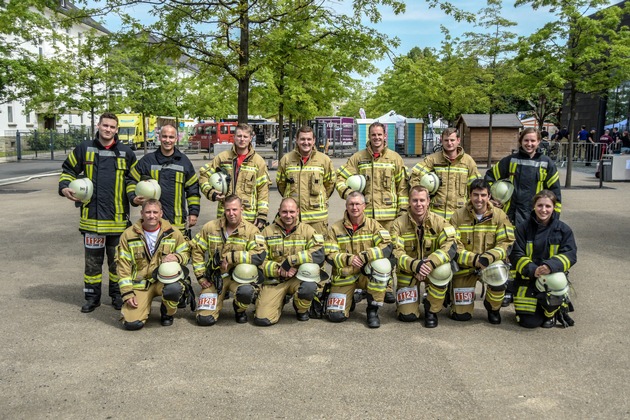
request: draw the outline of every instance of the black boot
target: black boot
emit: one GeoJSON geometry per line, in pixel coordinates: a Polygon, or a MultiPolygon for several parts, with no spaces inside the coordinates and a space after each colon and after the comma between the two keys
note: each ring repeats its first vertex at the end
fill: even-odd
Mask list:
{"type": "Polygon", "coordinates": [[[298,321],[307,321],[310,319],[308,311],[302,313],[298,312],[298,309],[294,301],[293,306],[294,310],[295,308],[296,313],[296,317],[298,321]]]}
{"type": "Polygon", "coordinates": [[[234,299],[233,301],[233,308],[235,312],[235,321],[240,324],[247,323],[248,319],[247,316],[246,311],[239,312],[238,310],[239,308],[236,303],[234,299]]]}
{"type": "Polygon", "coordinates": [[[93,311],[98,307],[100,306],[100,301],[96,300],[88,299],[85,304],[81,307],[81,312],[84,313],[89,313],[93,311]]]}
{"type": "Polygon", "coordinates": [[[484,306],[486,309],[488,313],[488,320],[490,324],[492,324],[496,325],[501,324],[501,318],[500,311],[498,310],[492,310],[492,308],[490,304],[487,300],[484,300],[484,306]]]}
{"type": "Polygon", "coordinates": [[[84,283],[84,294],[86,302],[81,308],[81,312],[88,313],[93,311],[100,306],[101,292],[102,283],[92,284],[84,283]]]}
{"type": "Polygon", "coordinates": [[[367,310],[367,324],[369,328],[379,328],[380,326],[380,320],[378,314],[378,308],[379,307],[375,306],[368,305],[367,310]]]}
{"type": "Polygon", "coordinates": [[[545,318],[545,319],[541,326],[543,328],[552,328],[554,327],[556,323],[556,319],[555,316],[553,316],[549,318],[545,318]]]}
{"type": "Polygon", "coordinates": [[[389,304],[397,303],[396,302],[396,298],[393,292],[391,291],[386,291],[384,298],[384,303],[389,304]]]}
{"type": "Polygon", "coordinates": [[[430,311],[430,304],[427,299],[424,304],[425,311],[424,324],[425,328],[434,328],[438,326],[438,320],[437,313],[434,313],[430,311]]]}
{"type": "Polygon", "coordinates": [[[175,317],[167,315],[167,309],[163,302],[160,307],[161,319],[161,325],[164,326],[170,326],[173,324],[174,318],[175,317]]]}
{"type": "Polygon", "coordinates": [[[113,281],[109,280],[109,286],[108,284],[109,294],[110,298],[111,296],[112,302],[112,306],[117,310],[121,310],[122,308],[123,302],[120,291],[118,283],[113,281]]]}

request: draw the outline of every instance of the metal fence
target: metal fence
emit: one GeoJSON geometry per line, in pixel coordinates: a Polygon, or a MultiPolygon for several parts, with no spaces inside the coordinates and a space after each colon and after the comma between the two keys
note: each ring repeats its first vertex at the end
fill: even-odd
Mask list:
{"type": "Polygon", "coordinates": [[[595,143],[574,141],[571,150],[568,142],[547,142],[545,141],[541,143],[541,151],[554,160],[559,167],[564,167],[570,158],[575,162],[582,163],[588,166],[593,162],[599,161],[604,154],[620,153],[620,146],[616,144],[611,144],[600,142],[595,143]]]}
{"type": "Polygon", "coordinates": [[[49,130],[40,130],[5,132],[3,139],[3,149],[2,153],[7,160],[20,160],[29,159],[52,160],[62,160],[66,158],[67,154],[83,141],[91,138],[91,134],[86,129],[72,129],[63,131],[49,130]]]}

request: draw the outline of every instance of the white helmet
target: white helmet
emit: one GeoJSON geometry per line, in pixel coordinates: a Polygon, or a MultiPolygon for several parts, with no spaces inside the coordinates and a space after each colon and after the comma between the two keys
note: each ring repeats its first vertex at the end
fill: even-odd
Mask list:
{"type": "Polygon", "coordinates": [[[370,280],[373,280],[376,284],[386,285],[389,281],[391,277],[392,269],[391,261],[386,258],[380,258],[372,261],[365,266],[365,272],[370,276],[370,280]]]}
{"type": "Polygon", "coordinates": [[[569,285],[568,280],[564,272],[556,272],[538,277],[536,281],[536,288],[541,292],[547,292],[555,296],[563,296],[567,294],[569,290],[569,285]]]}
{"type": "Polygon", "coordinates": [[[314,263],[304,263],[299,266],[296,276],[299,280],[307,282],[317,282],[321,281],[321,269],[319,265],[314,263]]]}
{"type": "Polygon", "coordinates": [[[514,191],[514,187],[512,183],[508,181],[503,180],[499,180],[492,184],[490,191],[492,198],[502,204],[507,203],[510,199],[514,191]]]}
{"type": "Polygon", "coordinates": [[[164,284],[170,284],[184,279],[188,275],[188,271],[186,267],[182,267],[179,263],[175,261],[165,262],[159,265],[159,267],[154,271],[153,276],[155,279],[164,284]]]}
{"type": "Polygon", "coordinates": [[[428,190],[430,195],[436,194],[439,189],[440,185],[440,180],[437,174],[433,172],[431,172],[421,177],[420,181],[420,185],[424,187],[428,190]]]}
{"type": "Polygon", "coordinates": [[[483,282],[490,286],[499,287],[505,284],[509,277],[509,266],[502,261],[495,261],[487,267],[481,271],[480,275],[483,282]]]}
{"type": "Polygon", "coordinates": [[[154,199],[159,200],[161,193],[161,188],[158,182],[153,179],[149,180],[142,180],[136,184],[135,193],[138,197],[139,196],[143,197],[147,199],[154,199]]]}
{"type": "Polygon", "coordinates": [[[453,276],[453,274],[450,262],[447,262],[433,269],[427,276],[431,283],[438,287],[445,286],[449,283],[453,276]]]}
{"type": "Polygon", "coordinates": [[[366,186],[367,182],[365,176],[361,175],[353,175],[347,178],[346,185],[354,191],[363,192],[366,186]]]}
{"type": "Polygon", "coordinates": [[[84,203],[89,202],[93,194],[93,185],[92,181],[88,178],[80,178],[74,180],[70,182],[69,187],[71,189],[74,191],[74,196],[79,199],[84,203]]]}
{"type": "Polygon", "coordinates": [[[226,194],[228,190],[230,181],[228,175],[222,172],[215,172],[210,176],[209,181],[212,187],[216,190],[221,194],[226,194]]]}
{"type": "Polygon", "coordinates": [[[257,281],[258,277],[258,269],[256,265],[246,263],[242,263],[237,265],[234,269],[232,273],[232,279],[238,283],[245,284],[253,283],[257,281]]]}

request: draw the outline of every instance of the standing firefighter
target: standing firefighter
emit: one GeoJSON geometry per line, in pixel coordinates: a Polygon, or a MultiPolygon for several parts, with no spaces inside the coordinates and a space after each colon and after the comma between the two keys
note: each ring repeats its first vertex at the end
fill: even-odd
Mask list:
{"type": "Polygon", "coordinates": [[[109,294],[115,309],[120,310],[123,304],[120,294],[116,270],[115,255],[120,236],[129,225],[129,199],[134,187],[129,173],[136,164],[136,156],[130,148],[119,141],[117,136],[118,120],[114,113],[104,113],[99,117],[98,133],[95,139],[82,142],[70,154],[62,165],[62,173],[59,179],[59,194],[78,204],[81,208],[79,229],[83,235],[85,254],[84,291],[86,302],[80,310],[85,313],[91,312],[101,304],[102,267],[106,253],[109,277],[109,294]],[[78,177],[83,174],[89,195],[79,190],[78,177]]]}
{"type": "Polygon", "coordinates": [[[305,126],[298,130],[295,150],[283,156],[279,163],[276,180],[278,190],[283,197],[290,197],[299,203],[300,222],[309,224],[318,232],[322,233],[326,231],[328,226],[328,200],[334,190],[335,184],[335,174],[331,159],[323,153],[317,151],[314,147],[314,135],[311,127],[305,126]]]}
{"type": "Polygon", "coordinates": [[[365,198],[359,191],[351,191],[346,198],[346,211],[344,219],[333,224],[329,229],[326,244],[326,258],[333,268],[330,293],[327,300],[327,315],[329,320],[333,322],[341,322],[346,320],[355,304],[354,294],[356,287],[367,291],[367,323],[370,328],[380,328],[380,320],[378,316],[378,310],[383,304],[386,286],[391,276],[391,264],[389,260],[392,249],[390,234],[376,220],[365,217],[365,198]],[[389,265],[389,270],[382,268],[389,265]]]}
{"type": "Polygon", "coordinates": [[[424,303],[425,315],[424,324],[426,328],[433,328],[438,326],[437,313],[441,311],[446,295],[449,282],[452,277],[451,260],[455,257],[457,248],[456,231],[445,219],[429,210],[430,198],[428,190],[422,186],[413,186],[410,191],[409,214],[397,218],[392,225],[391,232],[394,242],[394,255],[397,261],[397,314],[399,321],[412,322],[420,318],[419,303],[419,286],[422,281],[426,282],[427,297],[424,303]]]}
{"type": "Polygon", "coordinates": [[[199,181],[202,193],[211,201],[218,201],[217,217],[221,217],[224,213],[224,200],[227,195],[234,194],[241,198],[243,205],[243,218],[249,222],[253,223],[261,230],[266,224],[269,208],[269,177],[265,161],[254,149],[251,144],[253,129],[247,124],[240,124],[236,126],[233,149],[218,154],[210,163],[203,166],[200,170],[199,181]]]}
{"type": "MultiPolygon", "coordinates": [[[[154,153],[150,153],[141,158],[138,163],[132,171],[134,178],[145,180],[152,179],[157,180],[161,191],[159,199],[161,203],[165,219],[182,232],[196,224],[200,209],[200,199],[198,177],[190,159],[175,146],[177,139],[177,131],[175,127],[169,124],[162,127],[160,133],[160,146],[154,153]]],[[[135,191],[132,195],[134,205],[140,205],[147,197],[137,196],[135,191]]]]}
{"type": "Polygon", "coordinates": [[[423,161],[416,164],[412,170],[409,186],[422,185],[428,188],[432,196],[430,210],[448,220],[456,210],[465,206],[468,198],[468,187],[473,180],[480,177],[476,164],[472,157],[466,153],[460,145],[460,138],[456,128],[447,128],[442,134],[442,150],[427,156],[423,161]]]}
{"type": "Polygon", "coordinates": [[[224,199],[224,215],[218,219],[205,224],[202,229],[191,241],[191,252],[193,268],[198,281],[202,288],[197,309],[197,323],[201,326],[210,326],[215,324],[221,311],[226,292],[229,290],[234,296],[233,305],[236,323],[247,323],[246,309],[253,302],[256,290],[255,283],[262,280],[257,267],[263,263],[266,255],[264,238],[256,227],[242,217],[243,205],[239,196],[231,195],[224,199]],[[207,262],[205,257],[206,253],[209,257],[207,262]]]}
{"type": "Polygon", "coordinates": [[[161,313],[161,325],[166,326],[172,325],[178,302],[185,289],[184,280],[187,274],[186,265],[189,259],[189,244],[179,230],[174,228],[167,220],[162,219],[163,214],[161,203],[153,198],[143,202],[140,220],[126,230],[121,237],[118,255],[117,268],[120,279],[119,285],[125,304],[122,309],[124,327],[128,330],[137,330],[142,328],[146,322],[150,313],[153,297],[162,296],[161,313]]]}
{"type": "MultiPolygon", "coordinates": [[[[357,190],[364,194],[366,202],[365,215],[379,222],[381,226],[387,230],[395,218],[407,212],[408,202],[407,170],[401,156],[393,150],[388,149],[385,134],[385,127],[382,123],[376,122],[369,126],[369,139],[365,150],[358,151],[349,158],[346,164],[338,169],[336,188],[341,198],[346,199],[350,192],[357,189],[351,187],[350,178],[355,175],[362,176],[363,188],[357,190]]],[[[390,281],[385,299],[385,303],[395,303],[390,281]]]]}
{"type": "Polygon", "coordinates": [[[267,257],[262,265],[265,278],[256,303],[255,324],[261,326],[269,326],[279,322],[286,295],[293,296],[293,304],[298,321],[309,321],[309,309],[321,278],[321,271],[320,266],[324,261],[324,237],[321,233],[317,233],[311,226],[299,220],[300,214],[296,201],[292,198],[284,198],[281,203],[279,209],[279,215],[274,222],[265,228],[261,233],[265,238],[267,257]]]}
{"type": "Polygon", "coordinates": [[[469,321],[472,317],[474,306],[476,282],[481,278],[487,285],[487,290],[484,302],[484,306],[488,312],[488,319],[491,324],[501,324],[501,317],[499,312],[505,293],[506,283],[509,273],[509,266],[502,262],[507,259],[514,240],[514,228],[503,211],[490,203],[490,186],[484,179],[475,179],[470,186],[470,200],[466,207],[456,210],[449,222],[456,228],[459,237],[457,262],[462,270],[455,273],[451,286],[451,318],[460,321],[469,321]]]}

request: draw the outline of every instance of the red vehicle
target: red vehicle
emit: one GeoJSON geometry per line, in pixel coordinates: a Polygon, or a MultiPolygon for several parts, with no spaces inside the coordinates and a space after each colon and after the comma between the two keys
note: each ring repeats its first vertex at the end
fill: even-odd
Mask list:
{"type": "Polygon", "coordinates": [[[233,143],[234,139],[235,131],[237,124],[236,122],[205,122],[195,125],[193,134],[189,137],[189,141],[194,142],[200,142],[200,149],[206,149],[210,152],[212,152],[216,143],[233,143]]]}

